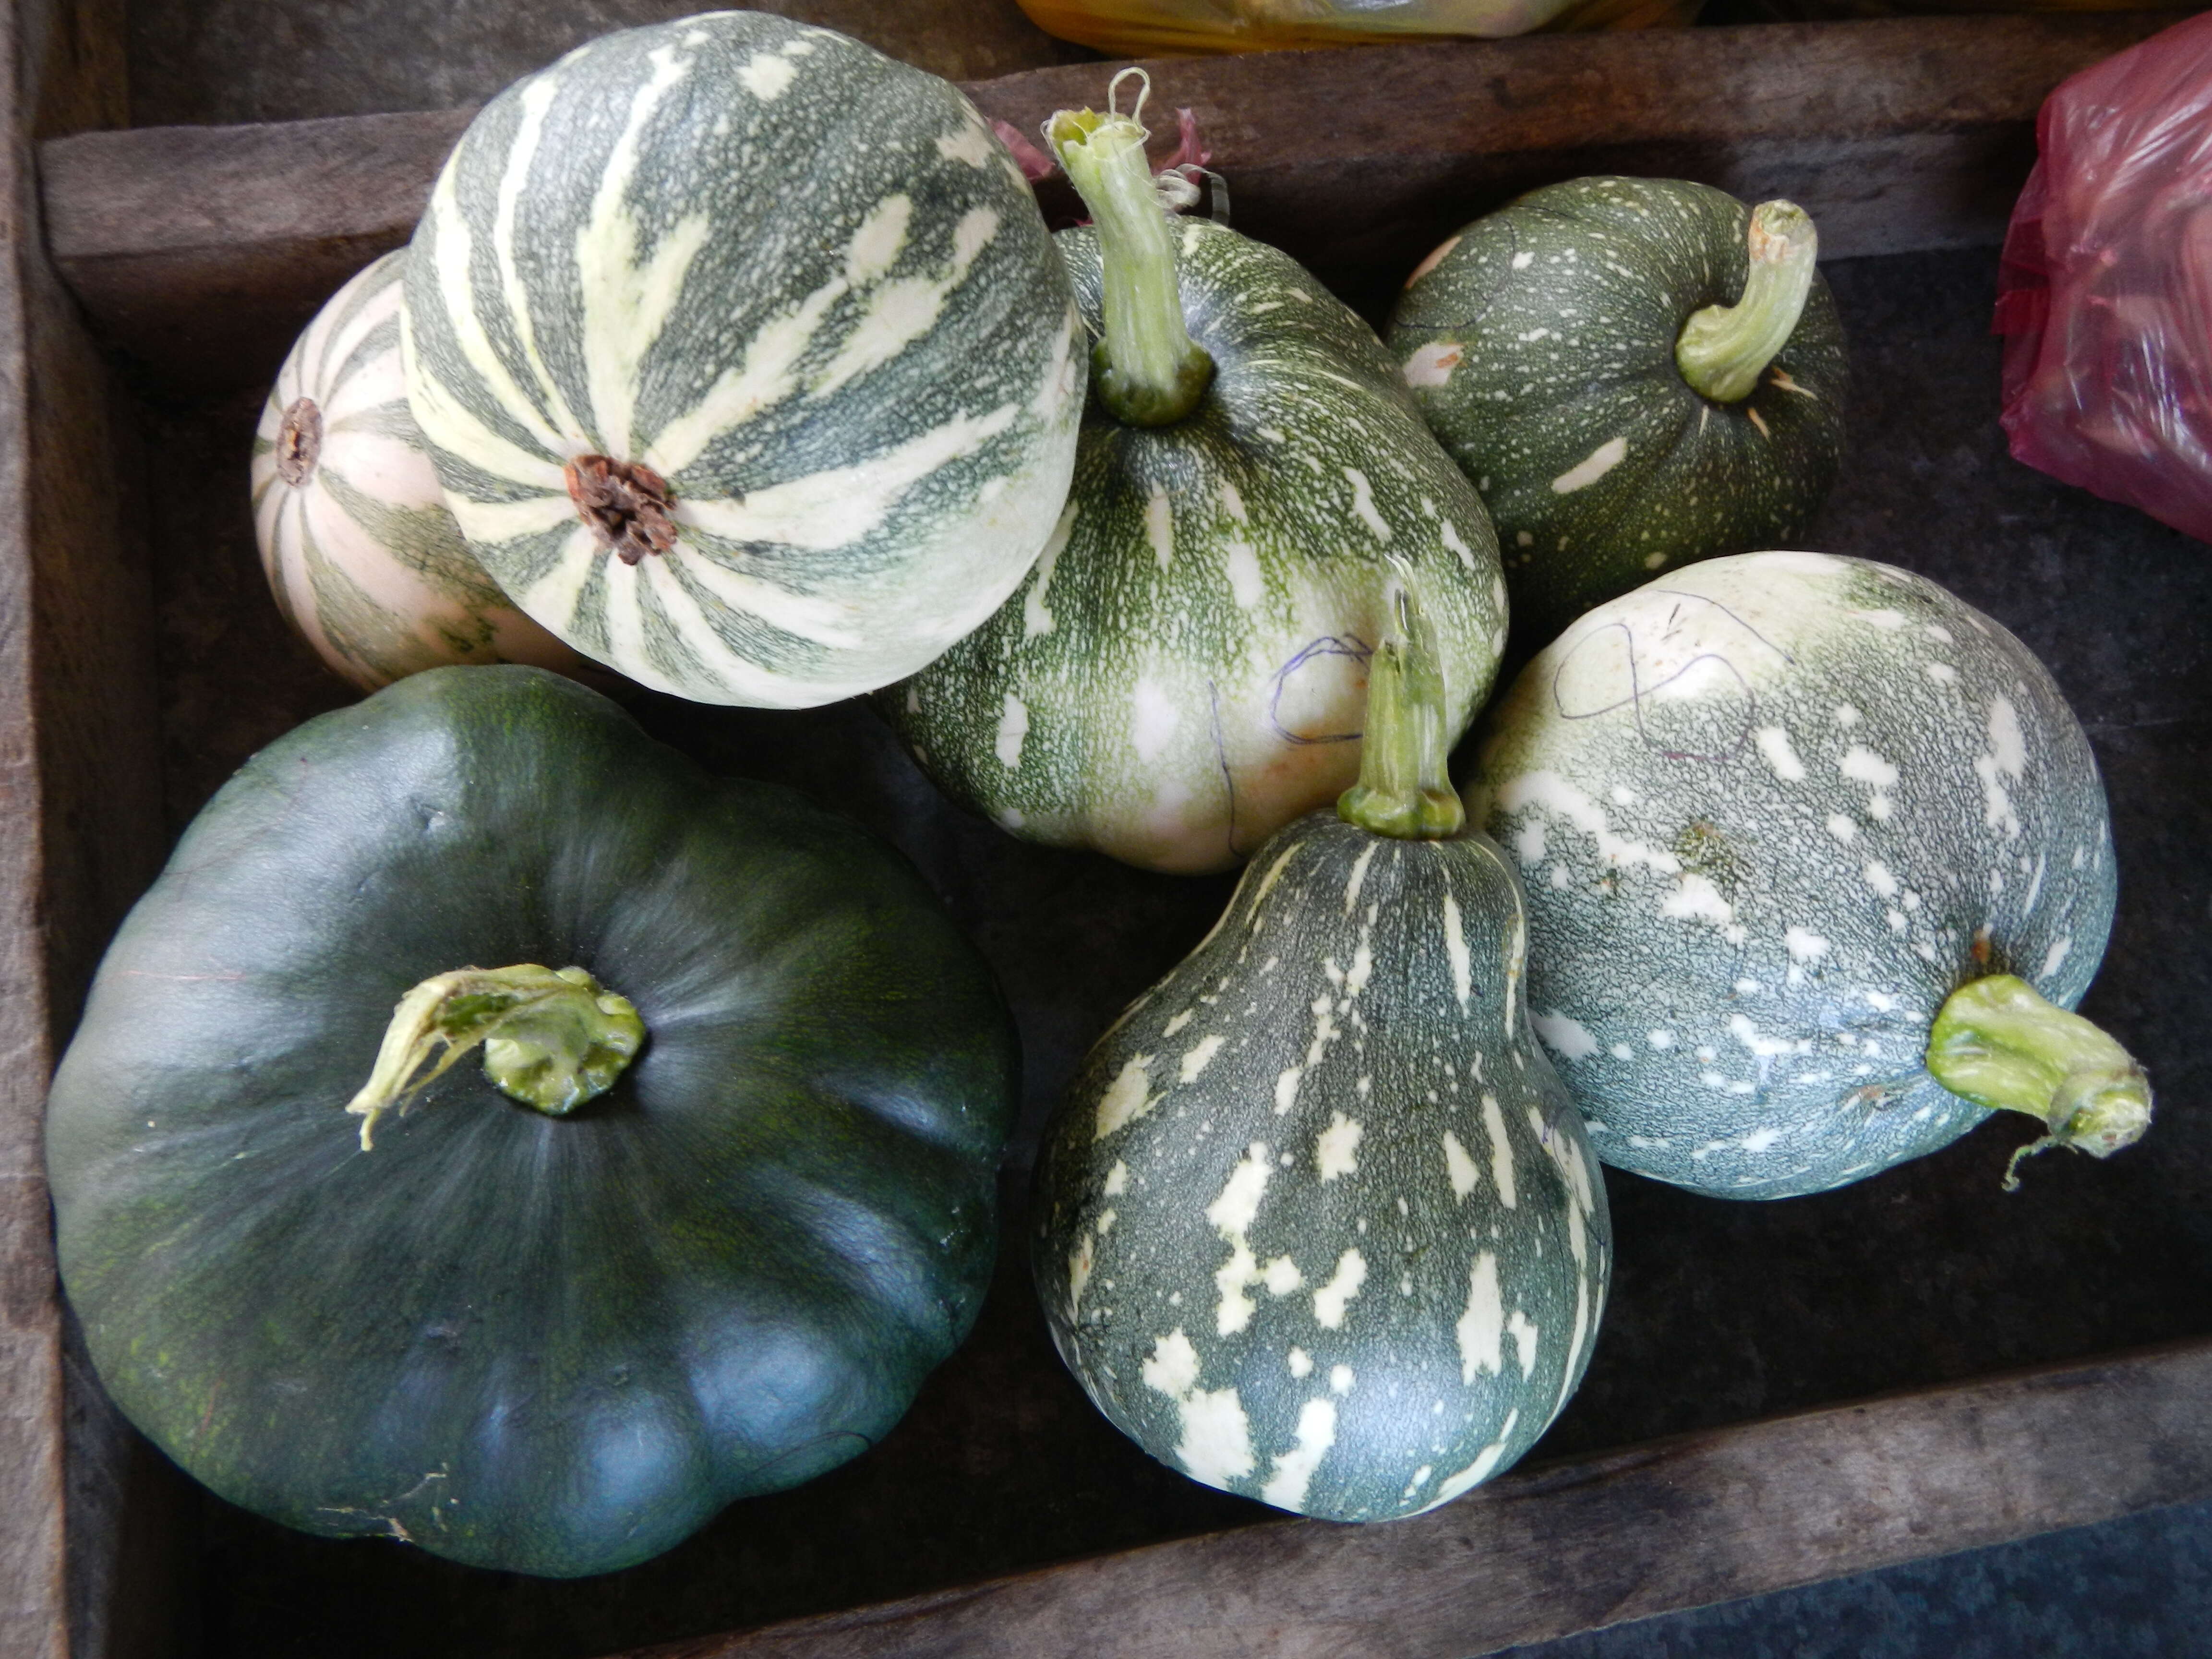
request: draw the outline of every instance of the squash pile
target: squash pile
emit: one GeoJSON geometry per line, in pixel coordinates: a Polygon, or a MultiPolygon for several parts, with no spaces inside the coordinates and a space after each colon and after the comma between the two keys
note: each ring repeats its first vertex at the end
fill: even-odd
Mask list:
{"type": "Polygon", "coordinates": [[[1770,550],[1809,520],[1840,458],[1845,352],[1805,214],[1682,181],[1586,179],[1545,188],[1467,228],[1414,273],[1385,343],[1287,257],[1201,217],[1146,160],[1141,111],[1062,112],[1046,131],[1093,222],[1049,235],[1017,161],[955,89],[825,30],[729,11],[606,36],[507,90],[467,129],[410,245],[342,289],[286,362],[253,451],[255,524],[282,614],[368,696],[257,755],[204,811],[113,943],[52,1091],[47,1148],[64,1279],[103,1383],[137,1425],[215,1492],[307,1531],[392,1537],[473,1565],[562,1577],[617,1570],[673,1546],[732,1499],[807,1480],[885,1434],[972,1323],[996,1251],[995,1170],[1012,1126],[1019,1049],[992,973],[910,867],[863,832],[777,789],[708,776],[574,678],[773,708],[867,695],[948,797],[1018,836],[1170,872],[1248,867],[1214,931],[1097,1041],[1043,1136],[1028,1244],[1053,1340],[1097,1407],[1147,1452],[1197,1480],[1313,1516],[1385,1520],[1445,1504],[1522,1456],[1568,1401],[1590,1360],[1613,1245],[1600,1161],[1723,1197],[1774,1199],[1869,1176],[2010,1108],[2100,1157],[2141,1136],[2150,1093],[2124,1048],[2075,1014],[2110,932],[2116,874],[2104,793],[2083,732],[2042,667],[1999,625],[1921,578],[1869,561],[1770,550]],[[1504,659],[1509,602],[1534,656],[1489,717],[1463,799],[1447,767],[1504,659]]]}

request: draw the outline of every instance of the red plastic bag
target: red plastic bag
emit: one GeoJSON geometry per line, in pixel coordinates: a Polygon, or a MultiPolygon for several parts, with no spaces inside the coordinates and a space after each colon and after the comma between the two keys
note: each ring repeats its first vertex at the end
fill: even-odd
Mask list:
{"type": "Polygon", "coordinates": [[[2045,102],[2039,118],[2039,159],[2014,210],[2002,256],[1995,330],[2004,337],[2002,420],[2015,459],[2110,499],[2130,504],[2190,534],[2212,541],[2212,12],[2181,23],[2066,81],[2045,102]]]}

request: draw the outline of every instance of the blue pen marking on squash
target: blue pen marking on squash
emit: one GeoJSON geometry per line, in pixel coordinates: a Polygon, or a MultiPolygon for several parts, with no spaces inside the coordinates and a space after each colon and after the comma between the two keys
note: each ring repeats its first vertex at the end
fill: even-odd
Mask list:
{"type": "Polygon", "coordinates": [[[1286,743],[1297,745],[1339,743],[1357,740],[1363,735],[1364,728],[1344,732],[1310,736],[1291,731],[1281,722],[1279,706],[1291,679],[1310,663],[1328,657],[1346,657],[1364,665],[1371,658],[1373,647],[1353,635],[1342,637],[1323,636],[1309,642],[1278,671],[1271,683],[1268,703],[1268,718],[1271,729],[1286,743]]]}

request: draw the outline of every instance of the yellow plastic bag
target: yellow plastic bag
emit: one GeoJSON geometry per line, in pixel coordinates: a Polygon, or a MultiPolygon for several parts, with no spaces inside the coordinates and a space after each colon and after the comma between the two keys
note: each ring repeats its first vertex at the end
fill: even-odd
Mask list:
{"type": "Polygon", "coordinates": [[[1032,21],[1051,34],[1119,57],[1228,52],[1407,40],[1427,36],[1504,37],[1534,31],[1677,26],[1692,21],[1701,0],[1018,0],[1032,21]]]}

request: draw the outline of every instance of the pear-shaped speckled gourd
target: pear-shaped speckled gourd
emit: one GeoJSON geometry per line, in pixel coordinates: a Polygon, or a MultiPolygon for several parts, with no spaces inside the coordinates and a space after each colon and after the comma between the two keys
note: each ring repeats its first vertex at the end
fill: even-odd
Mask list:
{"type": "Polygon", "coordinates": [[[1170,221],[1156,197],[1133,122],[1094,116],[1086,149],[1118,138],[1128,200],[1115,201],[1113,181],[1085,183],[1099,225],[1059,234],[1086,322],[1105,336],[1066,511],[1032,574],[996,616],[880,703],[921,765],[949,795],[1026,839],[1096,849],[1147,867],[1181,872],[1230,869],[1289,820],[1336,797],[1357,773],[1367,658],[1383,623],[1382,592],[1395,571],[1419,581],[1443,640],[1449,714],[1460,730],[1489,692],[1504,644],[1506,611],[1494,538],[1479,499],[1418,418],[1392,364],[1367,326],[1286,255],[1206,220],[1170,221]],[[1177,337],[1156,353],[1158,396],[1116,398],[1117,387],[1144,385],[1145,365],[1117,374],[1120,283],[1151,302],[1154,335],[1177,337]],[[1112,240],[1122,228],[1148,243],[1130,253],[1112,240]]]}
{"type": "MultiPolygon", "coordinates": [[[[1604,1187],[1577,1118],[1526,1022],[1522,896],[1504,854],[1482,835],[1402,822],[1388,835],[1324,811],[1284,829],[1255,855],[1221,922],[1194,953],[1130,1009],[1091,1054],[1047,1133],[1034,1199],[1034,1272],[1060,1355],[1102,1412],[1149,1453],[1196,1480],[1311,1516],[1360,1521],[1405,1516],[1446,1502],[1517,1460],[1549,1425],[1583,1376],[1607,1289],[1612,1248],[1604,1187]]],[[[1352,792],[1344,811],[1374,817],[1375,795],[1352,792]]]]}
{"type": "Polygon", "coordinates": [[[1932,583],[1887,565],[1814,554],[1772,552],[1706,562],[1593,611],[1533,660],[1487,720],[1468,814],[1516,855],[1530,895],[1532,1012],[1603,1158],[1616,1166],[1725,1197],[1776,1198],[1831,1188],[1946,1146],[2001,1105],[2031,1112],[2060,1143],[2106,1152],[2140,1134],[2149,1098],[2124,1051],[2069,1013],[2091,983],[2112,925],[2117,883],[2105,796],[2084,732],[2047,672],[2005,629],[1932,583]]]}
{"type": "Polygon", "coordinates": [[[1497,526],[1518,635],[1538,646],[1585,610],[1686,562],[1790,544],[1826,495],[1840,463],[1847,377],[1844,338],[1831,295],[1813,265],[1818,245],[1807,216],[1785,202],[1752,210],[1724,192],[1688,181],[1595,176],[1539,189],[1464,228],[1435,252],[1411,279],[1391,320],[1388,343],[1426,419],[1481,494],[1497,526]]]}

